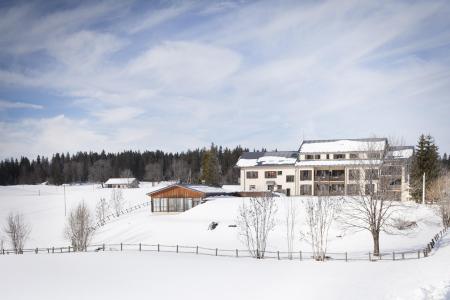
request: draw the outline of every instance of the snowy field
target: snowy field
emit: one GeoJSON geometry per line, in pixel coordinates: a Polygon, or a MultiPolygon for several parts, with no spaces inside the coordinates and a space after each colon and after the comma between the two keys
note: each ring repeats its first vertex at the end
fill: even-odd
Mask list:
{"type": "MultiPolygon", "coordinates": [[[[236,219],[240,205],[249,199],[233,197],[218,197],[181,214],[164,215],[151,213],[150,207],[146,207],[109,222],[95,233],[93,243],[138,243],[198,246],[227,249],[244,248],[239,236],[238,228],[228,226],[236,224],[236,219]],[[220,223],[215,230],[208,230],[208,225],[213,221],[220,223]]],[[[2,224],[9,212],[21,212],[32,228],[31,236],[26,245],[31,248],[39,247],[68,246],[63,233],[66,218],[64,216],[64,188],[60,186],[28,185],[30,186],[12,186],[0,187],[0,220],[2,224]]],[[[427,207],[413,203],[407,203],[400,214],[403,219],[416,222],[418,226],[412,230],[400,235],[381,234],[381,251],[418,249],[423,248],[441,228],[440,220],[432,207],[427,207]]],[[[278,213],[278,224],[269,237],[269,249],[286,251],[285,230],[283,224],[287,201],[294,201],[298,207],[297,228],[296,250],[309,251],[311,246],[299,237],[306,231],[304,208],[303,204],[306,198],[285,198],[281,197],[277,199],[278,213]]],[[[370,233],[346,231],[336,221],[330,231],[329,252],[367,252],[372,250],[372,243],[370,233]]],[[[66,186],[67,211],[83,200],[93,211],[99,198],[110,198],[111,189],[103,189],[97,185],[66,186]]],[[[147,193],[160,187],[145,182],[137,189],[122,189],[126,208],[149,200],[147,193]]],[[[6,240],[5,236],[0,236],[1,239],[6,240]]]]}
{"type": "MultiPolygon", "coordinates": [[[[429,258],[417,260],[368,262],[364,261],[336,261],[332,262],[259,260],[248,258],[215,257],[186,254],[146,252],[103,252],[99,253],[6,255],[0,257],[0,270],[7,273],[0,282],[0,299],[129,299],[146,297],[160,299],[350,299],[450,299],[450,233],[429,258]]],[[[232,197],[217,197],[184,213],[168,215],[152,214],[148,206],[107,223],[96,232],[93,243],[134,243],[188,245],[227,249],[245,248],[240,240],[237,228],[227,226],[235,224],[239,206],[249,199],[232,197]],[[215,230],[208,230],[208,225],[213,221],[220,223],[215,230]]],[[[37,186],[0,186],[0,223],[11,212],[21,212],[32,227],[31,235],[26,247],[68,246],[63,234],[65,221],[64,212],[64,187],[37,186]]],[[[399,214],[404,220],[417,222],[417,227],[401,235],[381,235],[381,251],[422,249],[441,228],[440,221],[433,207],[407,203],[399,214]]],[[[285,251],[286,244],[283,222],[287,201],[293,200],[298,207],[296,250],[310,251],[310,247],[300,236],[306,229],[303,203],[307,198],[281,198],[277,199],[278,211],[278,224],[269,237],[269,249],[285,251]]],[[[346,231],[336,222],[330,232],[329,252],[367,252],[372,250],[372,242],[369,233],[346,231]]],[[[109,199],[111,190],[94,185],[66,186],[66,199],[68,211],[82,200],[93,210],[99,198],[109,199]]],[[[131,206],[148,201],[147,193],[160,187],[145,183],[139,189],[123,189],[126,206],[131,206]]]]}
{"type": "Polygon", "coordinates": [[[234,258],[199,256],[192,254],[141,252],[103,252],[95,253],[23,255],[0,256],[0,265],[2,270],[7,270],[7,276],[2,276],[0,283],[1,299],[95,299],[99,300],[146,299],[196,299],[200,300],[259,299],[337,299],[356,300],[367,299],[441,300],[450,299],[450,241],[448,237],[442,241],[442,246],[430,257],[426,259],[402,261],[354,262],[330,262],[259,260],[247,258],[234,258]]]}

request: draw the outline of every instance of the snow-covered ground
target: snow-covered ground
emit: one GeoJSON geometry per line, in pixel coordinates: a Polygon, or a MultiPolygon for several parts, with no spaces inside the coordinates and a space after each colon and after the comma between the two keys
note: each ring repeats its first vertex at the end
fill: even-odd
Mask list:
{"type": "MultiPolygon", "coordinates": [[[[311,261],[287,260],[257,260],[249,258],[216,257],[187,254],[144,252],[116,252],[53,254],[0,255],[0,299],[128,299],[141,298],[176,299],[344,299],[450,299],[450,234],[448,234],[429,258],[400,261],[333,261],[323,263],[311,261]]],[[[149,207],[121,216],[97,230],[93,243],[132,243],[196,245],[213,248],[217,247],[225,249],[244,248],[240,240],[237,228],[227,226],[235,224],[239,206],[248,198],[218,197],[181,214],[165,215],[152,214],[149,207]],[[213,221],[220,223],[215,230],[208,230],[208,225],[213,221]]],[[[26,245],[31,248],[68,245],[62,234],[65,222],[64,211],[64,188],[52,186],[10,186],[0,188],[0,223],[12,211],[22,213],[32,228],[31,236],[26,245]]],[[[405,220],[417,222],[417,227],[403,235],[381,235],[381,249],[385,251],[422,248],[442,227],[433,207],[407,203],[399,215],[405,220]]],[[[329,252],[367,252],[372,250],[372,242],[368,232],[352,232],[343,230],[337,222],[330,231],[329,252]]],[[[286,250],[283,223],[286,202],[293,200],[298,206],[298,217],[297,236],[306,229],[303,203],[307,198],[282,198],[277,198],[278,210],[278,225],[269,237],[269,249],[286,250]]],[[[68,210],[83,200],[92,210],[101,197],[109,199],[111,190],[92,185],[66,186],[66,199],[68,210]]],[[[137,189],[123,189],[123,195],[128,206],[148,201],[147,193],[160,187],[144,183],[137,189]]],[[[295,249],[309,251],[310,247],[305,241],[297,238],[295,249]]]]}
{"type": "Polygon", "coordinates": [[[95,299],[99,300],[132,299],[228,299],[344,299],[348,300],[373,299],[437,300],[450,299],[450,238],[447,236],[435,254],[425,259],[401,261],[355,262],[330,262],[259,260],[248,258],[238,258],[199,256],[187,254],[144,252],[104,252],[94,253],[23,255],[0,256],[0,268],[7,271],[0,281],[0,299],[95,299]]]}
{"type": "MultiPolygon", "coordinates": [[[[236,219],[240,205],[249,199],[233,197],[217,197],[184,213],[168,215],[152,214],[149,206],[114,219],[99,229],[94,236],[93,243],[138,243],[200,246],[227,249],[244,248],[239,236],[238,228],[228,226],[236,224],[236,219]],[[208,230],[208,225],[213,221],[220,223],[215,230],[208,230]]],[[[65,222],[64,211],[64,187],[36,185],[37,186],[14,186],[0,187],[0,223],[10,211],[22,213],[32,228],[31,236],[26,245],[31,248],[39,247],[63,246],[68,244],[63,235],[65,222]]],[[[402,235],[381,234],[381,251],[417,249],[423,248],[441,228],[440,220],[433,208],[407,202],[400,215],[406,220],[416,222],[418,226],[402,235]]],[[[294,201],[298,207],[296,250],[309,251],[311,247],[299,237],[306,229],[304,210],[305,198],[287,198],[281,197],[277,199],[278,213],[278,224],[269,237],[269,249],[282,251],[286,250],[285,232],[283,222],[287,201],[294,201]]],[[[359,232],[345,231],[336,221],[330,231],[329,252],[367,252],[372,250],[371,234],[363,231],[359,232]]],[[[68,211],[82,200],[93,210],[98,200],[103,197],[109,200],[111,189],[104,189],[96,185],[65,186],[68,211]]],[[[160,187],[145,182],[137,189],[122,189],[126,207],[149,201],[147,193],[160,187]]],[[[1,234],[0,239],[7,240],[1,234]]]]}

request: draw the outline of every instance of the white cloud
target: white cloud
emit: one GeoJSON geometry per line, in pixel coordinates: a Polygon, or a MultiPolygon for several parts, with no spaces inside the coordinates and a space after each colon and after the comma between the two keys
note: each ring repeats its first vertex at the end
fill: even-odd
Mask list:
{"type": "Polygon", "coordinates": [[[16,102],[4,100],[0,100],[0,112],[1,110],[14,109],[43,109],[43,106],[41,105],[29,103],[20,102],[16,102]]]}
{"type": "Polygon", "coordinates": [[[143,114],[143,110],[138,108],[128,107],[118,107],[116,108],[107,109],[100,111],[93,111],[92,114],[98,118],[100,122],[105,123],[115,123],[119,124],[129,120],[135,118],[140,115],[143,114]]]}

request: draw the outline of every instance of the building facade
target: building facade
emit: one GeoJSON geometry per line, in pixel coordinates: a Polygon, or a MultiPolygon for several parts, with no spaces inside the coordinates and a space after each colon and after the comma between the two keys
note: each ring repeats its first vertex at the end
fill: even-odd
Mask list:
{"type": "Polygon", "coordinates": [[[303,141],[298,151],[253,152],[243,153],[237,163],[240,170],[240,183],[242,191],[265,191],[269,190],[282,192],[289,196],[328,195],[356,195],[382,189],[391,195],[394,200],[409,200],[409,164],[414,151],[413,146],[397,147],[390,146],[386,138],[369,138],[367,139],[316,140],[303,141]]]}

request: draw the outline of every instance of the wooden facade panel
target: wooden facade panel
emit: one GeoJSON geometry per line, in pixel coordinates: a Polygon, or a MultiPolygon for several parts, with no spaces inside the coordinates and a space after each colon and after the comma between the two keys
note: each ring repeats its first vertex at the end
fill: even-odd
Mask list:
{"type": "Polygon", "coordinates": [[[153,192],[155,193],[150,193],[151,198],[204,198],[205,194],[202,192],[192,190],[184,187],[178,186],[173,186],[175,187],[171,187],[158,191],[153,192]]]}

